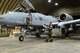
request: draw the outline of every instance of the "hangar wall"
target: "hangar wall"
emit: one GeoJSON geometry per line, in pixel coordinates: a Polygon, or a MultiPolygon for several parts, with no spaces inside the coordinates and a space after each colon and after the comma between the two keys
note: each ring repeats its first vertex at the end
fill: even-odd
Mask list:
{"type": "Polygon", "coordinates": [[[51,14],[54,16],[58,16],[63,13],[67,13],[73,15],[80,15],[80,7],[72,8],[71,8],[64,7],[60,8],[56,10],[51,14]]]}
{"type": "Polygon", "coordinates": [[[21,3],[21,0],[5,0],[7,1],[3,0],[0,0],[0,14],[3,14],[9,11],[11,11],[15,9],[18,5],[19,4],[21,3]]]}

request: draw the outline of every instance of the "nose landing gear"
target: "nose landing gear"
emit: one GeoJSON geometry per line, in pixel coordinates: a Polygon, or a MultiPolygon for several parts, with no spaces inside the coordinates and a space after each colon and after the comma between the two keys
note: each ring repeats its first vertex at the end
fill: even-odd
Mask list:
{"type": "Polygon", "coordinates": [[[24,37],[22,36],[20,36],[19,39],[19,41],[24,41],[24,37]]]}

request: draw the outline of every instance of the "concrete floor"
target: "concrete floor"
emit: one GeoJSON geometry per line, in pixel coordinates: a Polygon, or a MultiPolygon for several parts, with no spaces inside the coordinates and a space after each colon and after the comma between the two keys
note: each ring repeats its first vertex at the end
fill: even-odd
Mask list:
{"type": "Polygon", "coordinates": [[[18,37],[1,37],[0,40],[0,53],[80,53],[80,37],[79,39],[80,36],[79,36],[75,38],[67,39],[69,40],[58,38],[54,38],[53,40],[55,41],[51,42],[46,43],[45,41],[45,38],[42,38],[40,39],[33,36],[26,36],[24,42],[19,42],[18,37]]]}

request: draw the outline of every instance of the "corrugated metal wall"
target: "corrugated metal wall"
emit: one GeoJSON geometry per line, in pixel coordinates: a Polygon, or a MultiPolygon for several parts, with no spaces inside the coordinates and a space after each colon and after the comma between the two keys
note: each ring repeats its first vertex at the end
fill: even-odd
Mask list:
{"type": "Polygon", "coordinates": [[[22,0],[0,0],[0,14],[2,14],[12,10],[16,8],[21,1],[22,0]]]}

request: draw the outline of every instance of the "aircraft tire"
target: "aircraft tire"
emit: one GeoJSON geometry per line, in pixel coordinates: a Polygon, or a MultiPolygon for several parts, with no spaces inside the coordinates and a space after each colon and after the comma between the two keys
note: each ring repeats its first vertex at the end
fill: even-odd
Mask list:
{"type": "Polygon", "coordinates": [[[46,39],[45,43],[46,42],[53,42],[53,39],[46,39]]]}
{"type": "Polygon", "coordinates": [[[24,37],[22,36],[20,36],[19,39],[19,41],[24,41],[24,37]]]}
{"type": "Polygon", "coordinates": [[[53,39],[50,39],[49,42],[53,42],[53,39]]]}
{"type": "Polygon", "coordinates": [[[36,33],[35,36],[39,38],[41,38],[40,33],[36,33]]]}

